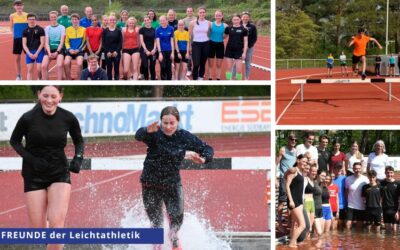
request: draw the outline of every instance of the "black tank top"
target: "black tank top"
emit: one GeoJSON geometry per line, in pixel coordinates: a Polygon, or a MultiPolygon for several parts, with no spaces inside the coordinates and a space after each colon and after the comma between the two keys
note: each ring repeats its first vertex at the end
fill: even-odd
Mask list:
{"type": "Polygon", "coordinates": [[[307,184],[305,190],[305,194],[313,194],[314,190],[314,186],[311,185],[309,181],[307,181],[307,184]]]}
{"type": "Polygon", "coordinates": [[[295,205],[295,207],[297,207],[303,204],[303,200],[304,182],[304,178],[298,171],[297,174],[293,179],[290,185],[290,190],[293,201],[295,205]]]}
{"type": "Polygon", "coordinates": [[[321,196],[322,200],[322,204],[329,204],[329,203],[330,196],[328,188],[325,186],[323,186],[322,189],[322,194],[321,196]]]}

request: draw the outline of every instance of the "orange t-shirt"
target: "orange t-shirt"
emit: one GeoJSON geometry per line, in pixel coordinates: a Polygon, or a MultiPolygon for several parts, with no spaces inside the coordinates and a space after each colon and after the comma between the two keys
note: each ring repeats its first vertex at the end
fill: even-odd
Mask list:
{"type": "Polygon", "coordinates": [[[360,38],[357,36],[354,37],[353,42],[354,46],[353,55],[358,56],[362,56],[366,55],[366,47],[371,37],[364,35],[360,38]]]}

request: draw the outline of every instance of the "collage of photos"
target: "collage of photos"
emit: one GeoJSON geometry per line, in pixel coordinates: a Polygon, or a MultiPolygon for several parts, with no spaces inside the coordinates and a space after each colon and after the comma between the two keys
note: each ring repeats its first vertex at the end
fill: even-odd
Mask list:
{"type": "Polygon", "coordinates": [[[38,0],[0,0],[0,249],[23,250],[106,250],[232,250],[247,249],[262,250],[274,248],[271,191],[274,117],[273,110],[271,26],[271,1],[157,0],[143,1],[114,0],[70,1],[38,0]]]}
{"type": "Polygon", "coordinates": [[[50,250],[178,250],[397,249],[400,232],[400,118],[400,11],[396,1],[373,0],[329,1],[270,0],[266,1],[174,0],[100,0],[86,1],[0,0],[0,191],[0,249],[25,250],[45,249],[50,250]]]}

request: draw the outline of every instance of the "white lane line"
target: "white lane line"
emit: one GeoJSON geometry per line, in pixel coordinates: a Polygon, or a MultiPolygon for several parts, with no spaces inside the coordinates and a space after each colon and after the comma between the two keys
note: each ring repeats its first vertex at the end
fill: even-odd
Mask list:
{"type": "Polygon", "coordinates": [[[278,124],[280,120],[289,107],[290,107],[294,100],[296,98],[300,91],[300,88],[299,88],[289,103],[285,108],[277,119],[276,124],[278,124]]]}

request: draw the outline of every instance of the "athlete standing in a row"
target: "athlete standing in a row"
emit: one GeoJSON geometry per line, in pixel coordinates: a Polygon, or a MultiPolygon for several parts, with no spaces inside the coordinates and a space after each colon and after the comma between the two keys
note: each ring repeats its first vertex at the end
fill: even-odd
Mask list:
{"type": "MultiPolygon", "coordinates": [[[[65,223],[71,191],[71,183],[70,172],[79,173],[80,167],[83,160],[84,145],[79,123],[76,117],[70,112],[58,106],[63,96],[61,87],[48,85],[41,87],[38,93],[39,102],[31,110],[27,112],[19,119],[10,139],[10,143],[17,152],[23,158],[22,173],[24,181],[24,189],[26,201],[26,205],[31,226],[35,228],[63,228],[65,223]],[[75,146],[75,155],[72,161],[68,164],[64,149],[67,143],[67,134],[69,133],[75,146]],[[22,143],[23,138],[25,138],[25,147],[22,143]]],[[[62,249],[62,245],[48,245],[48,249],[62,249]]]]}

